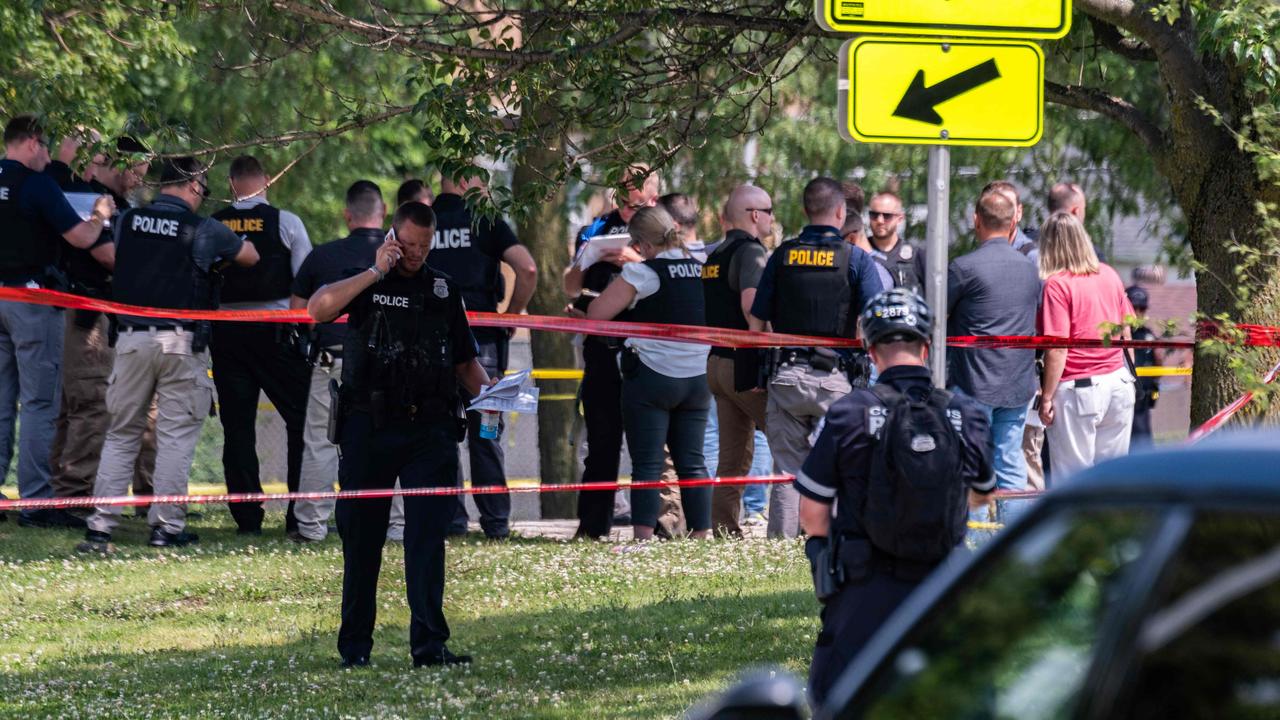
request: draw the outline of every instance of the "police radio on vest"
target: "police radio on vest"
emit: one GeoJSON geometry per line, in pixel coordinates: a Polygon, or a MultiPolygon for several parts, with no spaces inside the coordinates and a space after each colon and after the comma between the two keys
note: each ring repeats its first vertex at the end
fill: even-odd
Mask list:
{"type": "Polygon", "coordinates": [[[470,233],[470,228],[452,228],[454,229],[437,230],[433,236],[432,249],[450,249],[471,248],[470,233]]]}
{"type": "Polygon", "coordinates": [[[132,220],[131,230],[157,235],[172,237],[177,237],[179,223],[177,219],[160,218],[139,214],[135,214],[132,220]]]}
{"type": "Polygon", "coordinates": [[[404,296],[393,296],[375,293],[372,298],[374,303],[390,307],[409,308],[409,298],[404,296]]]}

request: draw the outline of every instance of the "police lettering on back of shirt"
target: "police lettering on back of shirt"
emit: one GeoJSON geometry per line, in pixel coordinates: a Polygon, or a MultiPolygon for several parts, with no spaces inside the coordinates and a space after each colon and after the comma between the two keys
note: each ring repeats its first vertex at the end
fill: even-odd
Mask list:
{"type": "Polygon", "coordinates": [[[474,185],[471,181],[459,183],[444,181],[441,194],[433,201],[432,208],[436,213],[438,223],[427,262],[433,268],[445,274],[460,290],[468,310],[494,313],[506,291],[500,268],[501,259],[506,250],[518,243],[515,236],[506,222],[499,218],[476,217],[461,194],[474,185]]]}

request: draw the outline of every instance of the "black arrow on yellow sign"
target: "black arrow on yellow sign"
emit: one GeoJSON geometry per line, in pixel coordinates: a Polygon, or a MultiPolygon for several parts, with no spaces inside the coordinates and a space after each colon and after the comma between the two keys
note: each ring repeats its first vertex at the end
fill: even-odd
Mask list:
{"type": "Polygon", "coordinates": [[[918,71],[892,115],[940,126],[944,121],[934,108],[938,105],[1001,77],[1000,73],[994,58],[993,58],[928,87],[925,86],[925,76],[923,68],[918,71]]]}

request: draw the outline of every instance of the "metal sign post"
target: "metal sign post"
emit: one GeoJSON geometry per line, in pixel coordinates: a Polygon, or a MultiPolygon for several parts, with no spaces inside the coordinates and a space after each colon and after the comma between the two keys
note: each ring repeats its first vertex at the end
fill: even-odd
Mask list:
{"type": "Polygon", "coordinates": [[[927,299],[933,319],[932,341],[930,351],[930,366],[935,387],[946,388],[947,284],[949,225],[950,152],[949,146],[930,146],[928,155],[926,250],[927,282],[926,289],[927,299]]]}

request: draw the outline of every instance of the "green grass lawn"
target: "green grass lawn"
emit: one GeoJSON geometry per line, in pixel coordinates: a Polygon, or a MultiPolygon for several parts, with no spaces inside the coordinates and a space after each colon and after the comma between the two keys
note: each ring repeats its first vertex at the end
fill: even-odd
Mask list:
{"type": "Polygon", "coordinates": [[[297,546],[281,538],[279,513],[267,519],[276,536],[237,538],[225,508],[206,508],[206,518],[192,521],[203,542],[194,548],[162,551],[145,548],[145,521],[130,518],[114,536],[121,550],[109,559],[76,557],[71,549],[81,536],[75,532],[19,529],[12,520],[0,525],[0,718],[233,718],[523,718],[672,717],[723,686],[745,667],[769,663],[803,676],[818,623],[806,563],[799,542],[669,542],[639,547],[526,539],[500,544],[458,540],[449,544],[446,608],[453,634],[451,649],[477,657],[472,667],[414,670],[409,659],[401,548],[388,544],[380,587],[378,629],[370,668],[340,670],[335,645],[340,600],[341,552],[336,537],[316,546],[297,546]]]}

